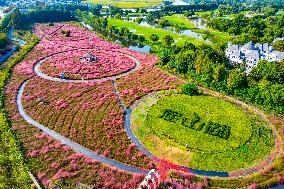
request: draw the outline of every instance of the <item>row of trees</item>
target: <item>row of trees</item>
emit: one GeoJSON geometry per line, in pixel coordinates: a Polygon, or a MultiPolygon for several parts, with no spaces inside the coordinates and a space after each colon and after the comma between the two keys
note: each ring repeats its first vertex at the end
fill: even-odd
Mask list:
{"type": "Polygon", "coordinates": [[[221,17],[219,17],[212,19],[208,22],[208,25],[213,28],[223,32],[226,32],[232,35],[242,35],[237,42],[242,43],[242,44],[250,41],[266,43],[271,43],[275,38],[284,36],[284,16],[276,17],[272,16],[265,18],[262,16],[255,16],[250,18],[243,15],[244,14],[238,14],[234,19],[230,19],[221,17]]]}
{"type": "Polygon", "coordinates": [[[101,32],[109,36],[121,38],[125,39],[132,42],[136,41],[140,43],[144,42],[145,41],[145,37],[143,35],[139,35],[135,34],[128,29],[127,27],[123,27],[119,28],[115,26],[109,25],[108,22],[107,18],[99,17],[92,15],[87,12],[83,12],[79,10],[77,10],[76,15],[79,19],[84,21],[84,22],[88,24],[92,27],[97,31],[101,32]]]}
{"type": "Polygon", "coordinates": [[[196,46],[190,43],[186,43],[180,47],[174,45],[161,52],[162,65],[173,70],[178,74],[192,79],[205,86],[240,98],[248,102],[254,103],[268,110],[284,115],[284,108],[283,104],[284,98],[284,63],[274,62],[260,61],[256,67],[252,71],[249,75],[246,75],[244,65],[234,68],[230,67],[223,55],[208,45],[196,46]]]}

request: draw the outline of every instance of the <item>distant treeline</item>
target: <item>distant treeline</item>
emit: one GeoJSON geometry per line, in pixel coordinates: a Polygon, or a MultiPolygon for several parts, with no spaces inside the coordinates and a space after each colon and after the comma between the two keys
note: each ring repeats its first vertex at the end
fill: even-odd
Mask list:
{"type": "Polygon", "coordinates": [[[21,29],[35,23],[37,23],[67,21],[74,21],[76,20],[75,13],[78,9],[94,13],[94,14],[98,14],[101,7],[97,6],[91,6],[91,7],[83,5],[60,5],[58,6],[49,6],[49,7],[33,9],[26,12],[21,12],[17,9],[15,10],[11,16],[11,22],[13,26],[17,29],[21,29]]]}

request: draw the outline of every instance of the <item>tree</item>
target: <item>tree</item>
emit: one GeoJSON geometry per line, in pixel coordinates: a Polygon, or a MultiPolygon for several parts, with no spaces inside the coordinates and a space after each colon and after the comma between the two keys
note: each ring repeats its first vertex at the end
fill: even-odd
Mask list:
{"type": "Polygon", "coordinates": [[[143,21],[143,20],[144,19],[139,17],[135,19],[135,22],[139,24],[143,21]]]}
{"type": "Polygon", "coordinates": [[[218,65],[214,68],[213,75],[214,80],[212,80],[216,83],[217,83],[223,80],[223,79],[225,75],[225,65],[223,64],[219,65],[218,65]]]}
{"type": "Polygon", "coordinates": [[[192,84],[188,83],[189,84],[186,84],[181,87],[182,89],[182,93],[190,96],[197,95],[199,94],[198,89],[196,84],[192,84]]]}
{"type": "Polygon", "coordinates": [[[232,91],[236,89],[240,89],[246,87],[247,85],[247,80],[245,72],[242,72],[238,69],[234,69],[229,72],[229,76],[227,80],[227,85],[229,90],[232,91]]]}
{"type": "Polygon", "coordinates": [[[171,60],[171,56],[172,54],[170,49],[167,49],[163,50],[160,56],[161,60],[163,65],[165,65],[171,60]]]}
{"type": "Polygon", "coordinates": [[[141,42],[144,42],[145,41],[145,37],[142,35],[138,35],[137,40],[141,42]]]}
{"type": "Polygon", "coordinates": [[[163,37],[163,41],[167,47],[168,46],[170,46],[173,42],[174,44],[174,40],[172,36],[168,35],[167,35],[163,37]]]}
{"type": "Polygon", "coordinates": [[[155,34],[151,34],[151,36],[149,37],[153,42],[157,42],[159,40],[159,36],[155,34]]]}
{"type": "Polygon", "coordinates": [[[11,25],[15,28],[19,28],[21,25],[21,19],[22,15],[20,11],[18,10],[20,9],[15,9],[11,14],[11,25]]]}
{"type": "Polygon", "coordinates": [[[276,41],[273,45],[274,49],[275,49],[279,51],[284,52],[284,40],[279,40],[281,41],[276,41]]]}
{"type": "Polygon", "coordinates": [[[117,13],[114,17],[117,19],[121,19],[122,17],[123,16],[119,13],[117,13]]]}
{"type": "Polygon", "coordinates": [[[6,33],[0,33],[0,49],[2,49],[6,47],[9,42],[9,41],[8,37],[6,33]]]}
{"type": "Polygon", "coordinates": [[[194,69],[194,65],[195,53],[194,51],[189,50],[187,51],[182,51],[178,54],[175,57],[175,66],[178,73],[186,74],[188,71],[189,70],[194,69]]]}

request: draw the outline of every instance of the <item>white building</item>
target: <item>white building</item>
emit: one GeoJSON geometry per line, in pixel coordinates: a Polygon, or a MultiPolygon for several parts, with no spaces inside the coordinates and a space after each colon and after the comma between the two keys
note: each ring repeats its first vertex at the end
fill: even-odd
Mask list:
{"type": "Polygon", "coordinates": [[[231,64],[234,65],[238,65],[244,62],[245,62],[245,65],[247,74],[249,74],[251,71],[253,67],[257,66],[257,63],[261,60],[266,60],[270,62],[278,62],[284,59],[284,52],[281,52],[274,50],[272,45],[266,44],[254,44],[253,42],[249,42],[243,46],[238,45],[228,44],[228,47],[225,52],[226,57],[229,59],[231,64]]]}

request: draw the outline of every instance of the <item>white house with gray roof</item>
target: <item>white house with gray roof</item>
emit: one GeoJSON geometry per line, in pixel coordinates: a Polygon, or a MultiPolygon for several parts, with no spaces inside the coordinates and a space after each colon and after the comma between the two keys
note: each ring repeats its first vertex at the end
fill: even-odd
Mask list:
{"type": "Polygon", "coordinates": [[[225,52],[226,57],[229,59],[231,64],[234,65],[238,65],[244,62],[245,64],[247,74],[249,74],[251,71],[253,67],[257,66],[257,63],[261,60],[266,60],[270,62],[280,61],[284,59],[284,52],[281,52],[274,50],[272,45],[265,43],[267,44],[256,44],[252,42],[250,42],[242,46],[238,45],[228,44],[228,47],[225,52]]]}

